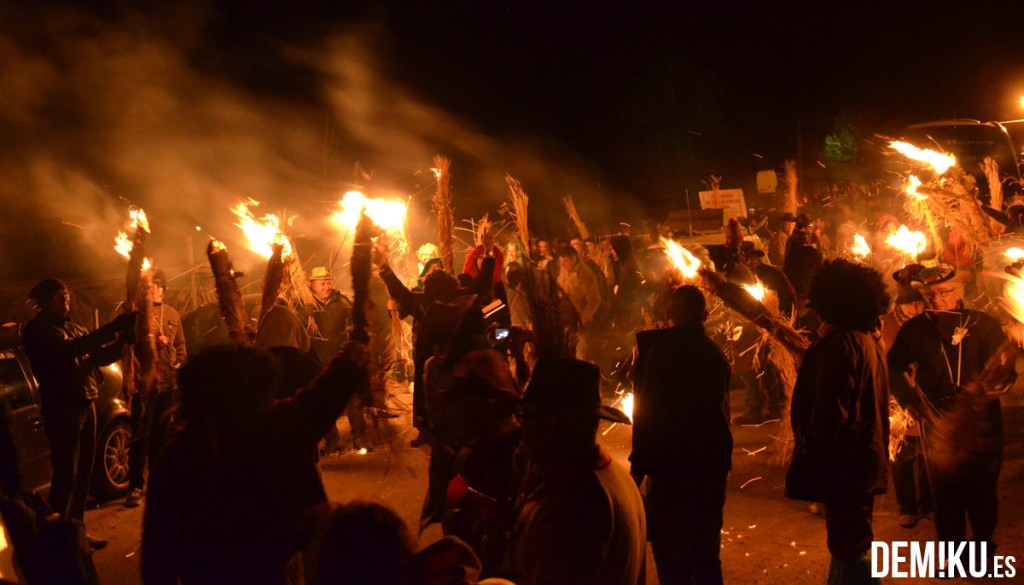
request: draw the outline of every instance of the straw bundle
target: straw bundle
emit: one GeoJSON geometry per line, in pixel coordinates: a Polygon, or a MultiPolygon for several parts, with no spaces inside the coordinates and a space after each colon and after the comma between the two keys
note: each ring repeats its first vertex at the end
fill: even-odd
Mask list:
{"type": "Polygon", "coordinates": [[[934,223],[939,222],[950,228],[958,228],[969,251],[973,251],[985,245],[994,235],[991,229],[988,217],[983,210],[980,202],[976,195],[977,191],[974,178],[959,167],[953,166],[937,181],[919,186],[916,193],[923,195],[925,199],[908,198],[907,210],[912,216],[916,213],[930,221],[930,227],[934,230],[934,223]]]}
{"type": "Polygon", "coordinates": [[[370,339],[368,314],[369,304],[369,285],[372,269],[372,241],[376,228],[368,216],[362,213],[356,228],[351,263],[352,284],[353,288],[352,330],[350,334],[350,339],[368,344],[370,339]]]}
{"type": "Polygon", "coordinates": [[[516,226],[518,238],[523,245],[527,255],[529,255],[529,249],[528,208],[529,198],[527,193],[522,188],[520,182],[510,175],[506,175],[506,182],[508,186],[510,195],[510,201],[506,204],[516,226]]]}
{"type": "Polygon", "coordinates": [[[207,248],[207,253],[215,283],[216,292],[221,315],[224,320],[231,342],[240,344],[248,342],[250,337],[246,329],[242,297],[236,279],[242,274],[234,272],[227,249],[222,242],[212,239],[207,248]]]}
{"type": "Polygon", "coordinates": [[[785,186],[784,201],[781,211],[796,214],[798,209],[798,192],[797,194],[798,180],[797,167],[795,161],[791,160],[786,160],[784,164],[784,173],[783,182],[785,186]]]}
{"type": "MultiPolygon", "coordinates": [[[[124,312],[128,313],[137,310],[142,279],[142,267],[145,259],[146,243],[148,230],[139,222],[136,226],[133,247],[129,254],[129,259],[126,276],[126,293],[124,307],[124,312]]],[[[122,391],[124,395],[128,396],[135,393],[135,363],[134,344],[125,344],[122,354],[122,361],[121,365],[123,374],[122,391]]],[[[149,315],[142,315],[140,321],[146,321],[149,315]]],[[[142,326],[137,322],[137,335],[142,326]]],[[[148,288],[141,291],[148,296],[148,288]]],[[[148,322],[144,326],[148,328],[148,322]]]]}
{"type": "Polygon", "coordinates": [[[997,452],[1001,438],[990,411],[991,403],[1008,390],[1015,371],[1015,364],[1021,350],[1012,338],[1006,340],[988,361],[977,379],[968,384],[956,397],[952,407],[944,411],[931,410],[925,414],[930,424],[925,427],[928,431],[926,436],[928,456],[935,469],[941,472],[950,473],[963,469],[963,465],[980,457],[997,452]]]}
{"type": "Polygon", "coordinates": [[[433,199],[433,207],[437,224],[438,244],[443,265],[445,270],[450,273],[454,271],[454,213],[451,200],[450,185],[450,159],[437,154],[434,158],[435,171],[437,176],[437,187],[433,199]]]}
{"type": "Polygon", "coordinates": [[[277,302],[281,292],[286,270],[282,257],[283,245],[275,242],[272,246],[272,253],[268,261],[263,283],[261,306],[257,322],[257,327],[261,327],[264,319],[277,302]]]}
{"type": "Polygon", "coordinates": [[[889,440],[888,451],[890,461],[895,461],[896,457],[902,448],[904,439],[909,428],[913,427],[916,423],[907,411],[899,406],[895,400],[890,400],[889,407],[889,440]]]}
{"type": "Polygon", "coordinates": [[[293,243],[292,247],[293,253],[284,259],[285,266],[292,288],[294,301],[301,307],[310,308],[315,306],[315,300],[308,280],[297,252],[293,243]]]}
{"type": "Polygon", "coordinates": [[[571,336],[567,329],[575,317],[573,307],[548,271],[530,265],[524,272],[522,284],[529,308],[533,334],[534,352],[536,357],[571,358],[575,357],[575,351],[571,336]]]}
{"type": "Polygon", "coordinates": [[[698,271],[701,278],[702,287],[722,300],[724,304],[770,335],[774,340],[780,343],[797,358],[801,357],[809,346],[809,342],[787,321],[780,316],[771,312],[763,303],[755,299],[739,285],[727,281],[725,276],[708,268],[702,268],[698,271]]]}
{"type": "Polygon", "coordinates": [[[567,195],[563,197],[563,201],[570,219],[573,223],[582,239],[586,239],[590,237],[589,231],[579,215],[574,202],[572,195],[567,195]]]}

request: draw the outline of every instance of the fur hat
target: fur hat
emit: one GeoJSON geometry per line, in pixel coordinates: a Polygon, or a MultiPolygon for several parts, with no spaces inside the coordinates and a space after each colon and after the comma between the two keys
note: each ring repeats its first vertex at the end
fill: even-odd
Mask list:
{"type": "Polygon", "coordinates": [[[725,227],[725,247],[735,249],[739,248],[743,241],[743,231],[739,222],[734,218],[730,218],[725,227]]]}

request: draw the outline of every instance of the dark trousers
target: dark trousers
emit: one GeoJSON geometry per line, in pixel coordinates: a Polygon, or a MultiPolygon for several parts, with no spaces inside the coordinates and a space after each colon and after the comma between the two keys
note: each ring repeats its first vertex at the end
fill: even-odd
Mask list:
{"type": "Polygon", "coordinates": [[[919,436],[905,436],[900,450],[891,465],[892,474],[896,497],[899,507],[900,514],[914,514],[931,512],[933,508],[932,504],[930,487],[919,436]]]}
{"type": "Polygon", "coordinates": [[[44,425],[50,446],[53,472],[49,497],[51,507],[65,519],[83,520],[96,449],[96,414],[94,401],[82,401],[70,405],[60,404],[53,408],[43,408],[44,425]]]}
{"type": "Polygon", "coordinates": [[[869,550],[873,537],[872,526],[873,496],[864,494],[858,495],[838,495],[825,504],[825,512],[828,548],[833,557],[843,563],[855,563],[869,550]]]}
{"type": "Polygon", "coordinates": [[[934,505],[937,541],[966,541],[966,521],[970,521],[972,532],[971,540],[990,542],[989,551],[994,550],[992,539],[997,523],[997,485],[1001,464],[1001,456],[993,455],[972,460],[954,473],[944,473],[930,467],[928,471],[934,505]]]}
{"type": "Polygon", "coordinates": [[[133,435],[128,454],[129,476],[129,489],[142,489],[144,485],[144,472],[147,462],[152,466],[168,441],[171,428],[171,418],[175,403],[174,391],[151,392],[145,401],[139,394],[131,396],[131,415],[133,435]]]}
{"type": "Polygon", "coordinates": [[[716,473],[684,478],[662,478],[650,477],[648,481],[648,526],[659,582],[664,585],[681,584],[722,584],[723,579],[719,555],[723,512],[726,496],[727,474],[716,473]]]}

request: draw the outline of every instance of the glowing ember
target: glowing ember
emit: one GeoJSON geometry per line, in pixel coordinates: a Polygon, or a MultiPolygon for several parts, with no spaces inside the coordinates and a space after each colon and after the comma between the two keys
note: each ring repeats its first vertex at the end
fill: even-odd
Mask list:
{"type": "Polygon", "coordinates": [[[239,218],[239,222],[235,224],[242,230],[246,237],[250,249],[265,258],[270,258],[273,254],[272,244],[279,244],[283,245],[282,257],[290,256],[293,252],[290,240],[283,234],[280,228],[280,218],[273,214],[268,214],[258,220],[249,209],[261,205],[257,201],[250,199],[239,203],[230,209],[239,218]]]}
{"type": "Polygon", "coordinates": [[[762,283],[759,281],[752,285],[742,285],[745,290],[756,300],[760,301],[764,300],[765,295],[766,291],[762,283]]]}
{"type": "Polygon", "coordinates": [[[431,170],[435,176],[436,180],[441,178],[441,170],[437,168],[431,168],[431,170]]]}
{"type": "Polygon", "coordinates": [[[618,409],[622,411],[631,421],[633,421],[634,403],[634,396],[632,392],[628,392],[621,395],[618,401],[618,409]]]}
{"type": "Polygon", "coordinates": [[[215,253],[227,250],[226,245],[222,242],[218,240],[212,240],[211,244],[213,252],[215,253]]]}
{"type": "Polygon", "coordinates": [[[368,451],[367,448],[363,447],[365,448],[361,448],[356,452],[360,455],[367,455],[368,451]]]}
{"type": "Polygon", "coordinates": [[[919,148],[906,142],[898,141],[890,142],[890,147],[910,159],[928,164],[939,174],[945,173],[948,169],[956,164],[956,160],[953,155],[940,153],[932,150],[919,148]]]}
{"type": "Polygon", "coordinates": [[[911,231],[905,226],[901,226],[896,232],[889,235],[886,240],[886,244],[908,256],[912,257],[916,257],[924,251],[927,246],[927,238],[921,231],[911,231]]]}
{"type": "Polygon", "coordinates": [[[1024,249],[1017,247],[1011,247],[1004,252],[1006,258],[1010,260],[1015,262],[1019,260],[1024,259],[1024,249]]]}
{"type": "Polygon", "coordinates": [[[675,268],[679,271],[685,279],[692,279],[697,277],[700,265],[700,261],[681,245],[672,240],[662,237],[660,240],[663,249],[675,268]]]}
{"type": "Polygon", "coordinates": [[[407,204],[399,200],[369,199],[360,191],[348,191],[339,203],[341,209],[337,211],[331,216],[331,220],[340,228],[354,231],[359,220],[360,214],[363,210],[373,223],[378,227],[392,233],[400,235],[404,234],[407,212],[407,204]]]}
{"type": "Polygon", "coordinates": [[[907,194],[918,199],[926,199],[925,195],[918,192],[918,189],[922,184],[921,180],[914,175],[910,175],[908,178],[908,182],[904,189],[907,194]]]}
{"type": "Polygon", "coordinates": [[[854,235],[854,243],[851,249],[851,253],[855,256],[862,259],[865,258],[871,254],[871,250],[864,236],[859,233],[854,235]]]}

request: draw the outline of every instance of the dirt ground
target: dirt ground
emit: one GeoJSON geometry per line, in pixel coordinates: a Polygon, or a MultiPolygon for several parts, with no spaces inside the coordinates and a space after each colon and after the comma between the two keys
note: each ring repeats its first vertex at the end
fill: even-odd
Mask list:
{"type": "MultiPolygon", "coordinates": [[[[733,427],[735,447],[725,510],[722,540],[722,563],[726,584],[824,584],[829,560],[823,516],[813,514],[806,503],[788,500],[783,496],[784,469],[772,461],[780,424],[770,423],[757,427],[733,427]]],[[[375,450],[363,456],[351,450],[322,459],[321,466],[329,499],[340,502],[359,497],[377,497],[392,506],[412,528],[416,526],[426,483],[429,448],[409,448],[408,441],[414,435],[408,410],[412,396],[399,392],[396,403],[405,415],[380,427],[375,450]]],[[[1024,557],[1024,407],[1024,377],[1013,392],[1003,397],[1006,451],[999,485],[1000,521],[996,534],[1000,554],[1024,557]]],[[[141,533],[141,508],[125,509],[120,502],[109,502],[89,511],[86,518],[90,531],[110,539],[110,548],[95,553],[102,583],[133,585],[140,582],[138,571],[138,546],[141,533]]],[[[929,540],[934,538],[934,525],[925,519],[912,529],[898,527],[898,510],[893,491],[875,500],[875,540],[929,540]]],[[[610,429],[603,426],[600,439],[619,462],[625,464],[630,450],[631,429],[619,426],[610,429]]],[[[420,547],[439,539],[441,531],[434,525],[419,538],[420,547]]],[[[742,389],[730,393],[734,416],[742,410],[743,398],[742,389]]],[[[652,555],[648,553],[647,584],[657,584],[652,555]]],[[[940,580],[887,579],[886,583],[936,583],[940,580]]],[[[348,434],[344,417],[338,423],[344,440],[348,434]]]]}

